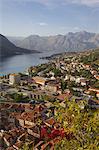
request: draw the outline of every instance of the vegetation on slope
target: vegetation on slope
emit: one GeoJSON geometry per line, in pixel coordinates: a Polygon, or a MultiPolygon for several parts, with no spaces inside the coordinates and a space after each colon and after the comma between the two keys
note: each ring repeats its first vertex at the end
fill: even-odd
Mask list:
{"type": "Polygon", "coordinates": [[[98,120],[99,114],[98,115],[99,111],[98,109],[92,109],[88,107],[86,101],[82,101],[78,103],[75,102],[75,100],[70,101],[66,100],[66,108],[60,107],[58,107],[56,117],[59,122],[60,122],[62,127],[69,133],[73,133],[73,137],[71,140],[71,138],[69,139],[65,138],[58,143],[55,147],[56,150],[91,150],[97,150],[99,147],[98,143],[99,139],[98,132],[99,134],[99,130],[98,128],[99,124],[98,120]]]}

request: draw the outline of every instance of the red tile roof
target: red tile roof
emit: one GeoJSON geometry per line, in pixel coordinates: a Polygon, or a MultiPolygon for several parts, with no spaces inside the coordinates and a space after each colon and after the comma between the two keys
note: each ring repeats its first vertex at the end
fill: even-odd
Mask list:
{"type": "Polygon", "coordinates": [[[57,95],[57,99],[61,100],[65,100],[65,98],[70,97],[70,94],[68,93],[66,94],[62,94],[58,96],[57,95]]]}

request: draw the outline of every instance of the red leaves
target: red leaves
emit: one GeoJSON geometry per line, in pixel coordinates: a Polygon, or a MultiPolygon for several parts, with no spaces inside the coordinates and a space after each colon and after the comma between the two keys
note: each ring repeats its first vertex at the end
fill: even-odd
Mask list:
{"type": "Polygon", "coordinates": [[[62,139],[65,135],[64,129],[58,130],[59,129],[54,129],[52,128],[50,133],[48,133],[48,131],[47,127],[43,127],[42,129],[41,127],[41,138],[44,138],[53,139],[58,136],[60,136],[62,139]]]}

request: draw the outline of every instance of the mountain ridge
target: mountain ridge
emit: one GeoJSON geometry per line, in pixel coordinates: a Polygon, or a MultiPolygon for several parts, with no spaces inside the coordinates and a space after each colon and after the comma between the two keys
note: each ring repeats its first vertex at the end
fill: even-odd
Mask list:
{"type": "Polygon", "coordinates": [[[78,51],[86,49],[90,49],[99,47],[99,34],[97,33],[92,33],[85,31],[80,31],[82,32],[78,32],[72,33],[74,32],[69,32],[68,34],[64,35],[59,34],[54,36],[43,36],[35,35],[31,35],[25,38],[18,42],[17,43],[16,45],[22,48],[25,48],[33,50],[34,49],[40,51],[49,51],[51,50],[60,52],[61,50],[61,52],[68,51],[73,51],[77,50],[78,51]]]}
{"type": "Polygon", "coordinates": [[[21,47],[16,46],[5,37],[4,35],[0,34],[0,57],[7,57],[15,55],[27,54],[31,53],[35,53],[38,51],[32,50],[32,51],[28,49],[24,48],[19,48],[21,47]]]}

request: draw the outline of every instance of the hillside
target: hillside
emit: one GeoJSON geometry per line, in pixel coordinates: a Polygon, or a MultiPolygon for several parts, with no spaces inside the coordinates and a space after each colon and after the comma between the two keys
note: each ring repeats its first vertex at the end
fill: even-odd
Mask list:
{"type": "Polygon", "coordinates": [[[17,46],[22,40],[24,40],[25,37],[18,36],[18,37],[11,36],[7,36],[7,39],[17,46]]]}
{"type": "Polygon", "coordinates": [[[6,57],[20,54],[36,53],[38,51],[32,50],[32,51],[27,49],[18,47],[16,46],[12,43],[4,36],[0,34],[0,57],[6,57]]]}
{"type": "Polygon", "coordinates": [[[90,49],[99,47],[99,34],[86,32],[87,31],[81,31],[83,32],[78,32],[74,33],[70,32],[68,34],[64,35],[48,36],[43,37],[36,35],[32,35],[24,39],[18,41],[14,41],[14,42],[17,46],[21,46],[20,47],[29,49],[33,50],[33,49],[41,51],[48,51],[50,50],[59,52],[70,51],[76,51],[74,50],[78,51],[86,49],[90,49]]]}

